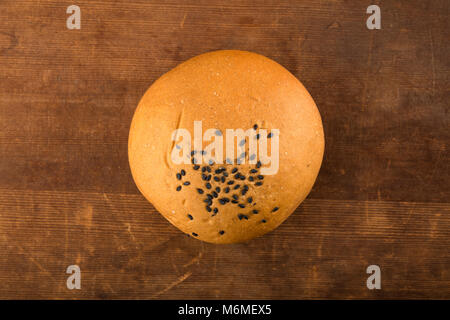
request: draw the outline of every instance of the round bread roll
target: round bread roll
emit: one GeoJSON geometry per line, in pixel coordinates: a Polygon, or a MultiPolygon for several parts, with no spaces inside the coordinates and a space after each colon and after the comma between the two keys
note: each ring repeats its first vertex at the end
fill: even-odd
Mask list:
{"type": "Polygon", "coordinates": [[[288,71],[276,62],[261,55],[249,52],[233,50],[224,50],[201,54],[179,65],[154,82],[142,98],[134,115],[130,129],[128,150],[131,171],[136,184],[140,191],[166,219],[183,232],[195,238],[212,243],[233,243],[245,241],[262,235],[276,228],[291,214],[310,192],[320,168],[324,150],[324,136],[320,114],[311,96],[301,83],[288,71]],[[236,134],[241,128],[245,135],[236,134]]]}

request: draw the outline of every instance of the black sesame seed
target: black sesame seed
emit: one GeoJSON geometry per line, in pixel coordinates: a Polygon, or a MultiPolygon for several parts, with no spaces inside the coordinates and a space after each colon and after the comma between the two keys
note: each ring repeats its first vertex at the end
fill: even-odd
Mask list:
{"type": "Polygon", "coordinates": [[[242,204],[237,205],[241,208],[245,208],[245,206],[246,205],[242,204]]]}
{"type": "Polygon", "coordinates": [[[248,191],[249,189],[249,188],[246,184],[243,188],[243,190],[248,191]]]}
{"type": "Polygon", "coordinates": [[[224,192],[227,193],[229,193],[230,189],[231,188],[227,187],[225,189],[224,187],[224,192]]]}
{"type": "Polygon", "coordinates": [[[251,211],[254,213],[252,214],[258,214],[259,211],[255,209],[256,210],[251,211]]]}
{"type": "Polygon", "coordinates": [[[207,194],[207,198],[209,199],[213,199],[213,196],[211,194],[207,194]]]}
{"type": "Polygon", "coordinates": [[[206,172],[207,168],[206,170],[206,167],[202,167],[202,172],[206,172]]]}
{"type": "Polygon", "coordinates": [[[218,234],[222,235],[226,232],[222,230],[218,232],[220,233],[218,234]]]}
{"type": "Polygon", "coordinates": [[[207,189],[211,189],[211,185],[209,182],[205,184],[205,186],[207,189]]]}
{"type": "Polygon", "coordinates": [[[193,216],[189,214],[187,215],[190,220],[193,220],[193,216]]]}
{"type": "Polygon", "coordinates": [[[196,153],[196,151],[191,151],[190,155],[191,153],[191,156],[194,156],[196,153]]]}
{"type": "Polygon", "coordinates": [[[220,181],[220,178],[216,176],[214,176],[214,180],[218,182],[220,181]]]}
{"type": "Polygon", "coordinates": [[[232,174],[233,172],[233,174],[237,172],[239,170],[237,168],[233,168],[231,172],[232,174]]]}
{"type": "Polygon", "coordinates": [[[202,180],[207,181],[207,175],[203,173],[201,177],[202,177],[202,180]]]}
{"type": "Polygon", "coordinates": [[[260,221],[263,223],[264,223],[268,222],[264,219],[260,221]]]}
{"type": "Polygon", "coordinates": [[[226,179],[223,175],[221,178],[221,182],[224,183],[226,179]]]}
{"type": "Polygon", "coordinates": [[[250,203],[254,200],[252,199],[254,198],[250,197],[246,200],[250,203]]]}
{"type": "Polygon", "coordinates": [[[204,199],[203,202],[208,203],[206,204],[210,205],[212,204],[212,200],[208,198],[206,199],[204,199]]]}
{"type": "Polygon", "coordinates": [[[236,184],[233,189],[235,190],[239,188],[241,186],[238,184],[236,184]]]}
{"type": "Polygon", "coordinates": [[[263,175],[259,175],[256,177],[260,180],[264,179],[264,176],[263,175]]]}
{"type": "Polygon", "coordinates": [[[218,212],[218,208],[214,208],[213,211],[216,215],[218,212]]]}
{"type": "Polygon", "coordinates": [[[260,136],[259,132],[257,135],[256,133],[256,139],[259,140],[260,136]]]}
{"type": "Polygon", "coordinates": [[[255,185],[257,186],[261,186],[262,184],[262,182],[256,182],[255,185]]]}
{"type": "Polygon", "coordinates": [[[216,174],[220,174],[221,172],[221,170],[219,169],[217,169],[213,172],[216,174]]]}
{"type": "Polygon", "coordinates": [[[233,197],[232,198],[236,200],[238,200],[238,196],[235,194],[231,196],[233,197]]]}
{"type": "Polygon", "coordinates": [[[223,199],[219,199],[219,203],[223,205],[227,204],[225,203],[227,202],[223,199]]]}
{"type": "Polygon", "coordinates": [[[208,161],[209,165],[213,165],[214,164],[214,160],[211,159],[208,161]]]}
{"type": "Polygon", "coordinates": [[[201,167],[198,165],[194,165],[193,168],[195,170],[197,170],[201,167]]]}
{"type": "Polygon", "coordinates": [[[180,172],[182,176],[185,176],[186,174],[186,172],[183,168],[180,172]]]}
{"type": "Polygon", "coordinates": [[[250,172],[251,173],[253,174],[258,172],[259,171],[255,169],[251,169],[250,172]]]}
{"type": "Polygon", "coordinates": [[[274,135],[271,133],[269,133],[267,137],[268,138],[270,138],[274,135]]]}
{"type": "Polygon", "coordinates": [[[236,204],[239,202],[236,200],[232,200],[231,203],[236,204]]]}
{"type": "Polygon", "coordinates": [[[213,190],[212,194],[214,198],[217,198],[218,197],[218,193],[214,191],[213,190]]]}
{"type": "Polygon", "coordinates": [[[198,234],[194,232],[192,232],[192,235],[196,237],[198,236],[198,234]]]}
{"type": "Polygon", "coordinates": [[[211,173],[211,168],[208,166],[206,166],[206,171],[207,169],[208,173],[211,173]]]}
{"type": "Polygon", "coordinates": [[[192,158],[191,161],[192,164],[197,164],[197,162],[198,162],[196,158],[192,158]]]}
{"type": "Polygon", "coordinates": [[[224,177],[228,177],[228,173],[225,171],[224,170],[223,175],[224,177]]]}
{"type": "Polygon", "coordinates": [[[220,193],[221,190],[220,187],[216,187],[215,189],[217,193],[220,193]]]}
{"type": "Polygon", "coordinates": [[[199,194],[203,194],[204,192],[201,188],[197,188],[197,191],[199,194]]]}
{"type": "Polygon", "coordinates": [[[229,185],[230,185],[234,184],[234,180],[231,180],[226,183],[229,185]]]}
{"type": "Polygon", "coordinates": [[[254,181],[254,177],[253,176],[249,176],[248,179],[250,181],[254,181]]]}
{"type": "Polygon", "coordinates": [[[204,150],[202,150],[201,153],[202,155],[206,155],[206,151],[204,150]]]}
{"type": "Polygon", "coordinates": [[[248,220],[248,216],[247,216],[243,214],[238,214],[239,221],[240,220],[244,219],[248,220]]]}
{"type": "Polygon", "coordinates": [[[254,160],[256,158],[256,154],[252,154],[249,158],[249,160],[254,160]]]}
{"type": "Polygon", "coordinates": [[[279,208],[278,207],[274,207],[272,210],[272,212],[276,212],[279,208]]]}
{"type": "Polygon", "coordinates": [[[239,146],[241,146],[245,145],[246,141],[245,139],[244,139],[240,141],[239,146]]]}
{"type": "Polygon", "coordinates": [[[187,186],[191,184],[189,183],[191,182],[187,181],[182,184],[187,186]]]}
{"type": "Polygon", "coordinates": [[[206,180],[209,181],[210,181],[212,176],[210,175],[208,175],[206,180]]]}
{"type": "Polygon", "coordinates": [[[209,212],[213,211],[212,210],[210,206],[206,206],[206,210],[209,212]]]}
{"type": "Polygon", "coordinates": [[[216,130],[215,134],[216,132],[216,135],[221,136],[222,136],[222,132],[220,130],[216,130]]]}
{"type": "Polygon", "coordinates": [[[177,186],[176,191],[180,191],[182,187],[181,186],[177,186]]]}
{"type": "Polygon", "coordinates": [[[244,180],[247,178],[243,175],[241,175],[240,178],[240,180],[244,180]]]}
{"type": "Polygon", "coordinates": [[[240,173],[239,172],[235,174],[234,177],[235,179],[239,179],[240,177],[240,173]]]}
{"type": "Polygon", "coordinates": [[[258,127],[257,124],[254,124],[253,129],[256,130],[257,130],[258,127]]]}
{"type": "Polygon", "coordinates": [[[177,173],[176,176],[177,179],[180,180],[182,179],[182,177],[180,173],[177,173]]]}
{"type": "Polygon", "coordinates": [[[256,168],[260,168],[261,166],[261,161],[258,161],[256,165],[256,168]]]}

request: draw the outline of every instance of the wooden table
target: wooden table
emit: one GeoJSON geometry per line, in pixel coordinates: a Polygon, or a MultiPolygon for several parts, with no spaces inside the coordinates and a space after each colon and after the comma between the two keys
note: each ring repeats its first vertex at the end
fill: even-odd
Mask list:
{"type": "Polygon", "coordinates": [[[2,0],[0,8],[0,298],[75,298],[226,299],[256,298],[285,299],[322,298],[450,298],[449,68],[449,1],[372,1],[380,5],[382,30],[368,30],[366,25],[368,1],[189,1],[98,1],[2,0]],[[309,197],[280,228],[259,239],[237,245],[212,245],[189,238],[170,225],[139,193],[131,177],[127,159],[127,139],[131,118],[141,96],[154,80],[184,60],[201,53],[218,49],[239,49],[259,52],[281,63],[304,83],[314,98],[323,117],[327,150],[319,177],[309,197]],[[77,264],[81,269],[81,291],[66,288],[66,266],[77,264]],[[381,267],[382,290],[368,290],[366,268],[373,264],[381,267]],[[74,3],[81,8],[81,30],[68,30],[66,8],[74,3]]]}

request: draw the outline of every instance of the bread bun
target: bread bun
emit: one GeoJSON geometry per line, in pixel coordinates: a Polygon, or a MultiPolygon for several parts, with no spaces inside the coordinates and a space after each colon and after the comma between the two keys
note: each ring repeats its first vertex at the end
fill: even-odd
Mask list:
{"type": "Polygon", "coordinates": [[[305,198],[311,189],[319,171],[324,151],[324,138],[321,118],[314,101],[302,84],[288,71],[276,62],[261,55],[249,52],[233,50],[224,50],[201,54],[179,65],[154,82],[142,98],[134,115],[130,129],[128,152],[132,175],[140,191],[164,217],[183,232],[198,239],[213,243],[232,243],[245,241],[264,234],[276,228],[290,215],[305,198]],[[249,134],[243,139],[228,139],[228,131],[240,129],[249,134]],[[223,139],[223,148],[207,148],[211,143],[223,139]],[[271,159],[260,154],[266,144],[271,159]],[[234,157],[228,157],[228,145],[234,146],[234,157]],[[214,137],[206,141],[208,129],[212,129],[214,137]],[[251,149],[251,141],[256,142],[258,153],[251,149]],[[196,135],[200,120],[202,133],[196,135]],[[190,133],[192,139],[186,142],[186,132],[190,133]],[[200,139],[200,145],[193,141],[195,136],[200,139]]]}

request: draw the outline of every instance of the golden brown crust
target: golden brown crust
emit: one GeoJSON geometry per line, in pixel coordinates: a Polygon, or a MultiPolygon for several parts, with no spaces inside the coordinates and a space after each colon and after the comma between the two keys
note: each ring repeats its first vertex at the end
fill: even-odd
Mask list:
{"type": "MultiPolygon", "coordinates": [[[[282,66],[264,56],[244,51],[226,50],[203,54],[186,61],[164,75],[149,88],[141,100],[132,121],[129,139],[129,162],[134,179],[139,189],[161,214],[182,231],[204,241],[215,243],[230,243],[244,241],[264,234],[274,229],[286,219],[304,199],[310,191],[320,168],[324,149],[324,139],[321,118],[314,101],[300,82],[282,66]],[[245,203],[245,209],[230,203],[223,205],[213,200],[220,213],[213,215],[205,209],[204,194],[200,195],[196,189],[201,188],[209,192],[204,186],[206,182],[202,180],[201,169],[195,171],[192,164],[174,164],[170,157],[173,146],[172,133],[176,128],[186,128],[193,134],[194,120],[202,120],[203,132],[208,128],[216,128],[221,130],[239,128],[246,130],[258,123],[258,128],[279,129],[279,169],[277,174],[264,176],[262,185],[258,186],[245,180],[243,184],[249,184],[249,191],[243,196],[239,193],[240,189],[224,194],[227,183],[212,181],[213,189],[218,185],[221,189],[220,197],[238,194],[240,203],[245,203]],[[187,173],[180,182],[175,175],[182,169],[187,173]],[[252,203],[244,202],[252,196],[252,203]],[[181,185],[189,180],[190,186],[181,185]],[[175,191],[180,184],[182,191],[175,191]],[[275,207],[280,208],[275,212],[271,212],[275,207]],[[245,214],[247,218],[243,218],[238,214],[245,214]],[[259,210],[255,215],[252,210],[259,210]]],[[[249,172],[254,166],[247,163],[236,167],[248,178],[249,172]]],[[[227,165],[228,174],[236,166],[227,165]]]]}

